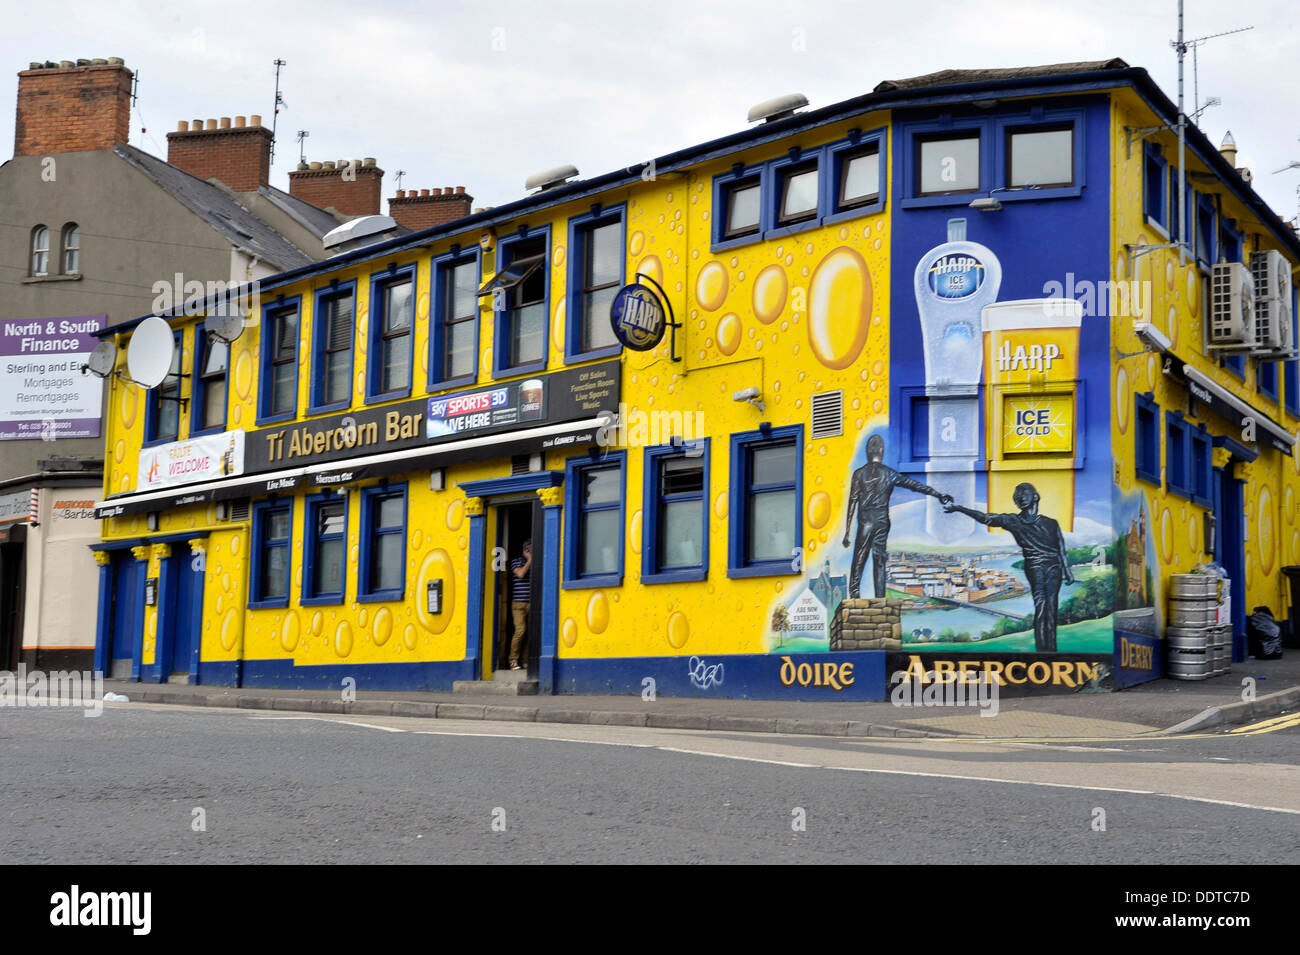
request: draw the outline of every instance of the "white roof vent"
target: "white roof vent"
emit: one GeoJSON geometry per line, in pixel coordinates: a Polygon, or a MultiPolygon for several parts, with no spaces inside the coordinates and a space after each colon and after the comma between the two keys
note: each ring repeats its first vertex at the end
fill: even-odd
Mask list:
{"type": "Polygon", "coordinates": [[[544,191],[564,184],[568,180],[579,175],[579,170],[572,165],[563,165],[544,170],[529,176],[525,182],[525,189],[529,191],[544,191]]]}
{"type": "Polygon", "coordinates": [[[322,239],[322,246],[336,255],[380,240],[396,230],[398,224],[392,217],[385,215],[370,215],[356,218],[348,221],[328,232],[322,239]]]}
{"type": "Polygon", "coordinates": [[[752,123],[760,121],[773,122],[794,115],[796,110],[809,105],[809,101],[805,95],[798,93],[793,93],[776,97],[757,104],[750,109],[747,118],[747,122],[752,123]]]}

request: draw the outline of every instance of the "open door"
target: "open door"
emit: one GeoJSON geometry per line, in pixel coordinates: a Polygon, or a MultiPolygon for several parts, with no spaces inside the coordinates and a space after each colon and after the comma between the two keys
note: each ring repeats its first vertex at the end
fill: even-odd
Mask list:
{"type": "Polygon", "coordinates": [[[536,561],[539,549],[533,548],[533,560],[528,566],[528,574],[521,579],[516,575],[517,565],[523,559],[524,545],[534,539],[535,529],[540,530],[540,508],[536,501],[502,502],[495,506],[496,518],[495,550],[492,561],[494,588],[494,622],[490,652],[492,673],[509,672],[510,655],[516,630],[516,606],[526,602],[528,607],[523,619],[526,631],[524,647],[521,652],[521,664],[531,673],[535,673],[540,641],[538,602],[532,597],[536,592],[534,582],[540,578],[536,561]]]}

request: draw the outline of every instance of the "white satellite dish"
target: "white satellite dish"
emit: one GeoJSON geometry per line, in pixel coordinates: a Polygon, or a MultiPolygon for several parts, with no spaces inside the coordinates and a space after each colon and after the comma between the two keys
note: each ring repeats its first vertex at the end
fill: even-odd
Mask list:
{"type": "Polygon", "coordinates": [[[209,315],[205,322],[206,331],[212,336],[228,344],[236,340],[242,332],[244,325],[243,315],[236,310],[232,313],[228,313],[223,310],[209,315]]]}
{"type": "Polygon", "coordinates": [[[101,341],[92,351],[85,365],[82,366],[83,372],[87,370],[99,378],[103,378],[111,374],[116,363],[117,348],[112,341],[101,341]]]}
{"type": "Polygon", "coordinates": [[[133,334],[128,349],[127,362],[130,379],[148,389],[156,388],[170,374],[174,351],[173,331],[165,320],[157,316],[150,316],[140,323],[133,334]]]}

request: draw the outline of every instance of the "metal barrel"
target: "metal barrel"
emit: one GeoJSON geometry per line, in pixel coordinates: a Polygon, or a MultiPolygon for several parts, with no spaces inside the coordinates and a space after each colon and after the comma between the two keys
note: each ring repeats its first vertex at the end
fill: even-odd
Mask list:
{"type": "Polygon", "coordinates": [[[1171,583],[1170,596],[1175,599],[1200,598],[1205,597],[1212,598],[1216,603],[1218,596],[1218,577],[1202,574],[1176,574],[1171,576],[1171,583]]]}
{"type": "Polygon", "coordinates": [[[1214,603],[1201,600],[1176,600],[1170,600],[1170,625],[1177,628],[1209,627],[1217,624],[1217,607],[1214,603]]]}

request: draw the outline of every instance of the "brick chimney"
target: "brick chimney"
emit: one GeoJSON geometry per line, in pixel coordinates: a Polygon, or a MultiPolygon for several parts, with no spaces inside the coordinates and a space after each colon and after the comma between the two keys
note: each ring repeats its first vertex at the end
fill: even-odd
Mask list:
{"type": "Polygon", "coordinates": [[[359,216],[380,214],[384,170],[377,166],[375,158],[362,159],[342,160],[335,162],[300,162],[296,170],[289,173],[289,192],[293,196],[323,209],[332,207],[344,216],[359,216]]]}
{"type": "Polygon", "coordinates": [[[400,224],[414,231],[418,231],[456,220],[470,214],[473,197],[467,194],[464,186],[443,188],[445,189],[398,190],[395,198],[389,200],[390,216],[400,224]]]}
{"type": "Polygon", "coordinates": [[[271,131],[261,126],[261,116],[255,114],[248,117],[236,116],[232,127],[231,118],[179,121],[177,131],[168,133],[168,163],[201,179],[216,179],[235,192],[251,192],[269,184],[271,131]]]}
{"type": "Polygon", "coordinates": [[[133,73],[124,66],[122,58],[32,63],[29,69],[19,73],[15,133],[14,156],[105,150],[128,141],[133,73]]]}

